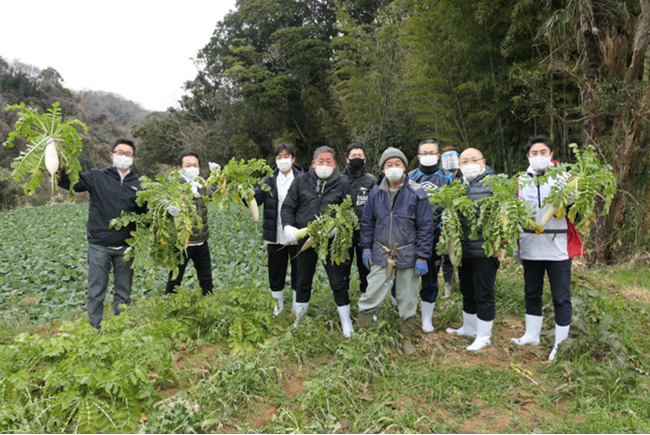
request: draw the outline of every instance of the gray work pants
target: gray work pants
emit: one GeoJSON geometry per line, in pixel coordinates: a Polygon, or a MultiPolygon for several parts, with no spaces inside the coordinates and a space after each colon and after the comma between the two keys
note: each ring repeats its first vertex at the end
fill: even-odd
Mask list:
{"type": "Polygon", "coordinates": [[[404,321],[416,315],[419,292],[419,278],[416,273],[414,267],[410,268],[393,268],[392,277],[387,277],[386,268],[372,264],[368,279],[368,287],[359,300],[359,311],[368,314],[373,314],[383,303],[392,288],[392,278],[394,278],[396,286],[396,296],[400,318],[404,321]]]}
{"type": "Polygon", "coordinates": [[[88,273],[88,302],[87,307],[91,325],[96,329],[100,329],[100,325],[103,315],[103,308],[111,267],[114,271],[114,284],[115,292],[113,300],[113,311],[116,316],[124,310],[118,307],[122,304],[129,305],[134,271],[130,268],[134,260],[124,261],[124,252],[127,248],[115,249],[89,243],[87,257],[89,266],[88,273]]]}

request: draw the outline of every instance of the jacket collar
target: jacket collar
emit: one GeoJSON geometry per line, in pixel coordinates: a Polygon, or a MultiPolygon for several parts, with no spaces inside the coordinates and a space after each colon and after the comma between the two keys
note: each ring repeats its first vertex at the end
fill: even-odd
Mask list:
{"type": "Polygon", "coordinates": [[[309,169],[309,174],[311,182],[315,185],[317,184],[320,179],[321,183],[323,181],[330,184],[341,177],[341,173],[338,168],[338,166],[335,166],[334,170],[331,176],[325,180],[321,180],[316,174],[314,169],[311,165],[309,169]]]}
{"type": "Polygon", "coordinates": [[[367,172],[365,165],[362,166],[358,168],[353,168],[349,165],[347,165],[342,173],[350,178],[359,178],[365,175],[367,172]]]}

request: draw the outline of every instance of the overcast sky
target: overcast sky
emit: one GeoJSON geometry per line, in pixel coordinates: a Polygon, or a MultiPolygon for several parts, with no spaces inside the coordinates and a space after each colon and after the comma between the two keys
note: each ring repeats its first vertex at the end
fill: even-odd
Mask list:
{"type": "Polygon", "coordinates": [[[115,0],[108,2],[97,2],[74,0],[31,0],[3,2],[0,29],[0,55],[10,62],[16,59],[43,69],[51,66],[60,73],[67,87],[76,90],[88,89],[112,92],[139,103],[148,110],[164,110],[175,105],[182,92],[183,83],[194,78],[197,70],[191,59],[208,43],[217,23],[231,10],[235,8],[235,0],[187,0],[169,3],[139,0],[115,0]]]}

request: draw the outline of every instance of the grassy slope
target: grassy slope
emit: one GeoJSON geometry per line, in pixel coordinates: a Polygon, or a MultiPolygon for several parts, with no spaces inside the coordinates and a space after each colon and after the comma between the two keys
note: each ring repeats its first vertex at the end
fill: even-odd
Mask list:
{"type": "MultiPolygon", "coordinates": [[[[150,432],[481,432],[632,432],[650,431],[649,363],[650,339],[647,333],[650,274],[645,266],[574,271],[574,329],[555,364],[545,361],[552,345],[552,302],[548,291],[545,295],[545,332],[540,346],[519,348],[508,340],[523,333],[524,308],[521,269],[508,260],[497,281],[497,312],[492,345],[477,354],[464,351],[471,340],[444,334],[445,327],[460,323],[461,300],[457,291],[450,300],[439,300],[434,315],[435,333],[417,336],[418,356],[408,358],[399,352],[398,314],[386,303],[378,313],[379,321],[367,331],[360,331],[350,340],[343,339],[334,302],[322,267],[318,268],[312,300],[306,320],[295,330],[288,310],[269,323],[262,348],[232,357],[224,332],[214,325],[202,331],[198,313],[216,303],[230,304],[235,297],[257,302],[259,309],[270,310],[270,297],[259,298],[266,290],[265,248],[260,238],[251,237],[252,225],[246,214],[242,226],[236,227],[233,217],[210,212],[211,240],[217,300],[195,298],[189,291],[168,302],[157,297],[164,287],[165,273],[152,283],[145,282],[142,273],[135,273],[134,304],[127,319],[138,327],[158,331],[168,328],[170,319],[199,327],[168,334],[173,355],[170,368],[177,376],[175,382],[161,379],[153,372],[148,376],[163,401],[142,410],[140,428],[150,432]]],[[[0,214],[0,250],[5,258],[0,264],[0,309],[4,313],[0,331],[0,342],[11,343],[18,332],[35,331],[46,338],[57,333],[63,319],[80,319],[78,330],[85,328],[84,308],[86,285],[84,224],[87,208],[81,204],[10,211],[0,214]]],[[[356,315],[357,284],[353,273],[353,319],[356,315]]],[[[187,287],[196,287],[194,271],[189,272],[187,287]]],[[[106,320],[111,318],[110,296],[105,309],[106,320]]],[[[8,426],[17,431],[26,426],[8,426]]]]}

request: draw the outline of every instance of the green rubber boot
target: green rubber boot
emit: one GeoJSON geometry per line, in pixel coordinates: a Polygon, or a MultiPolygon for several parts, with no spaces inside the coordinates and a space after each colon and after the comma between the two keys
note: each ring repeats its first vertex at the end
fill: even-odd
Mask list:
{"type": "Polygon", "coordinates": [[[356,324],[359,327],[367,327],[371,326],[373,319],[373,314],[369,314],[359,311],[356,324]]]}
{"type": "Polygon", "coordinates": [[[411,341],[412,334],[414,330],[414,326],[415,316],[410,318],[402,321],[400,328],[400,332],[403,336],[402,345],[402,349],[405,355],[410,355],[416,353],[416,349],[411,341]]]}

